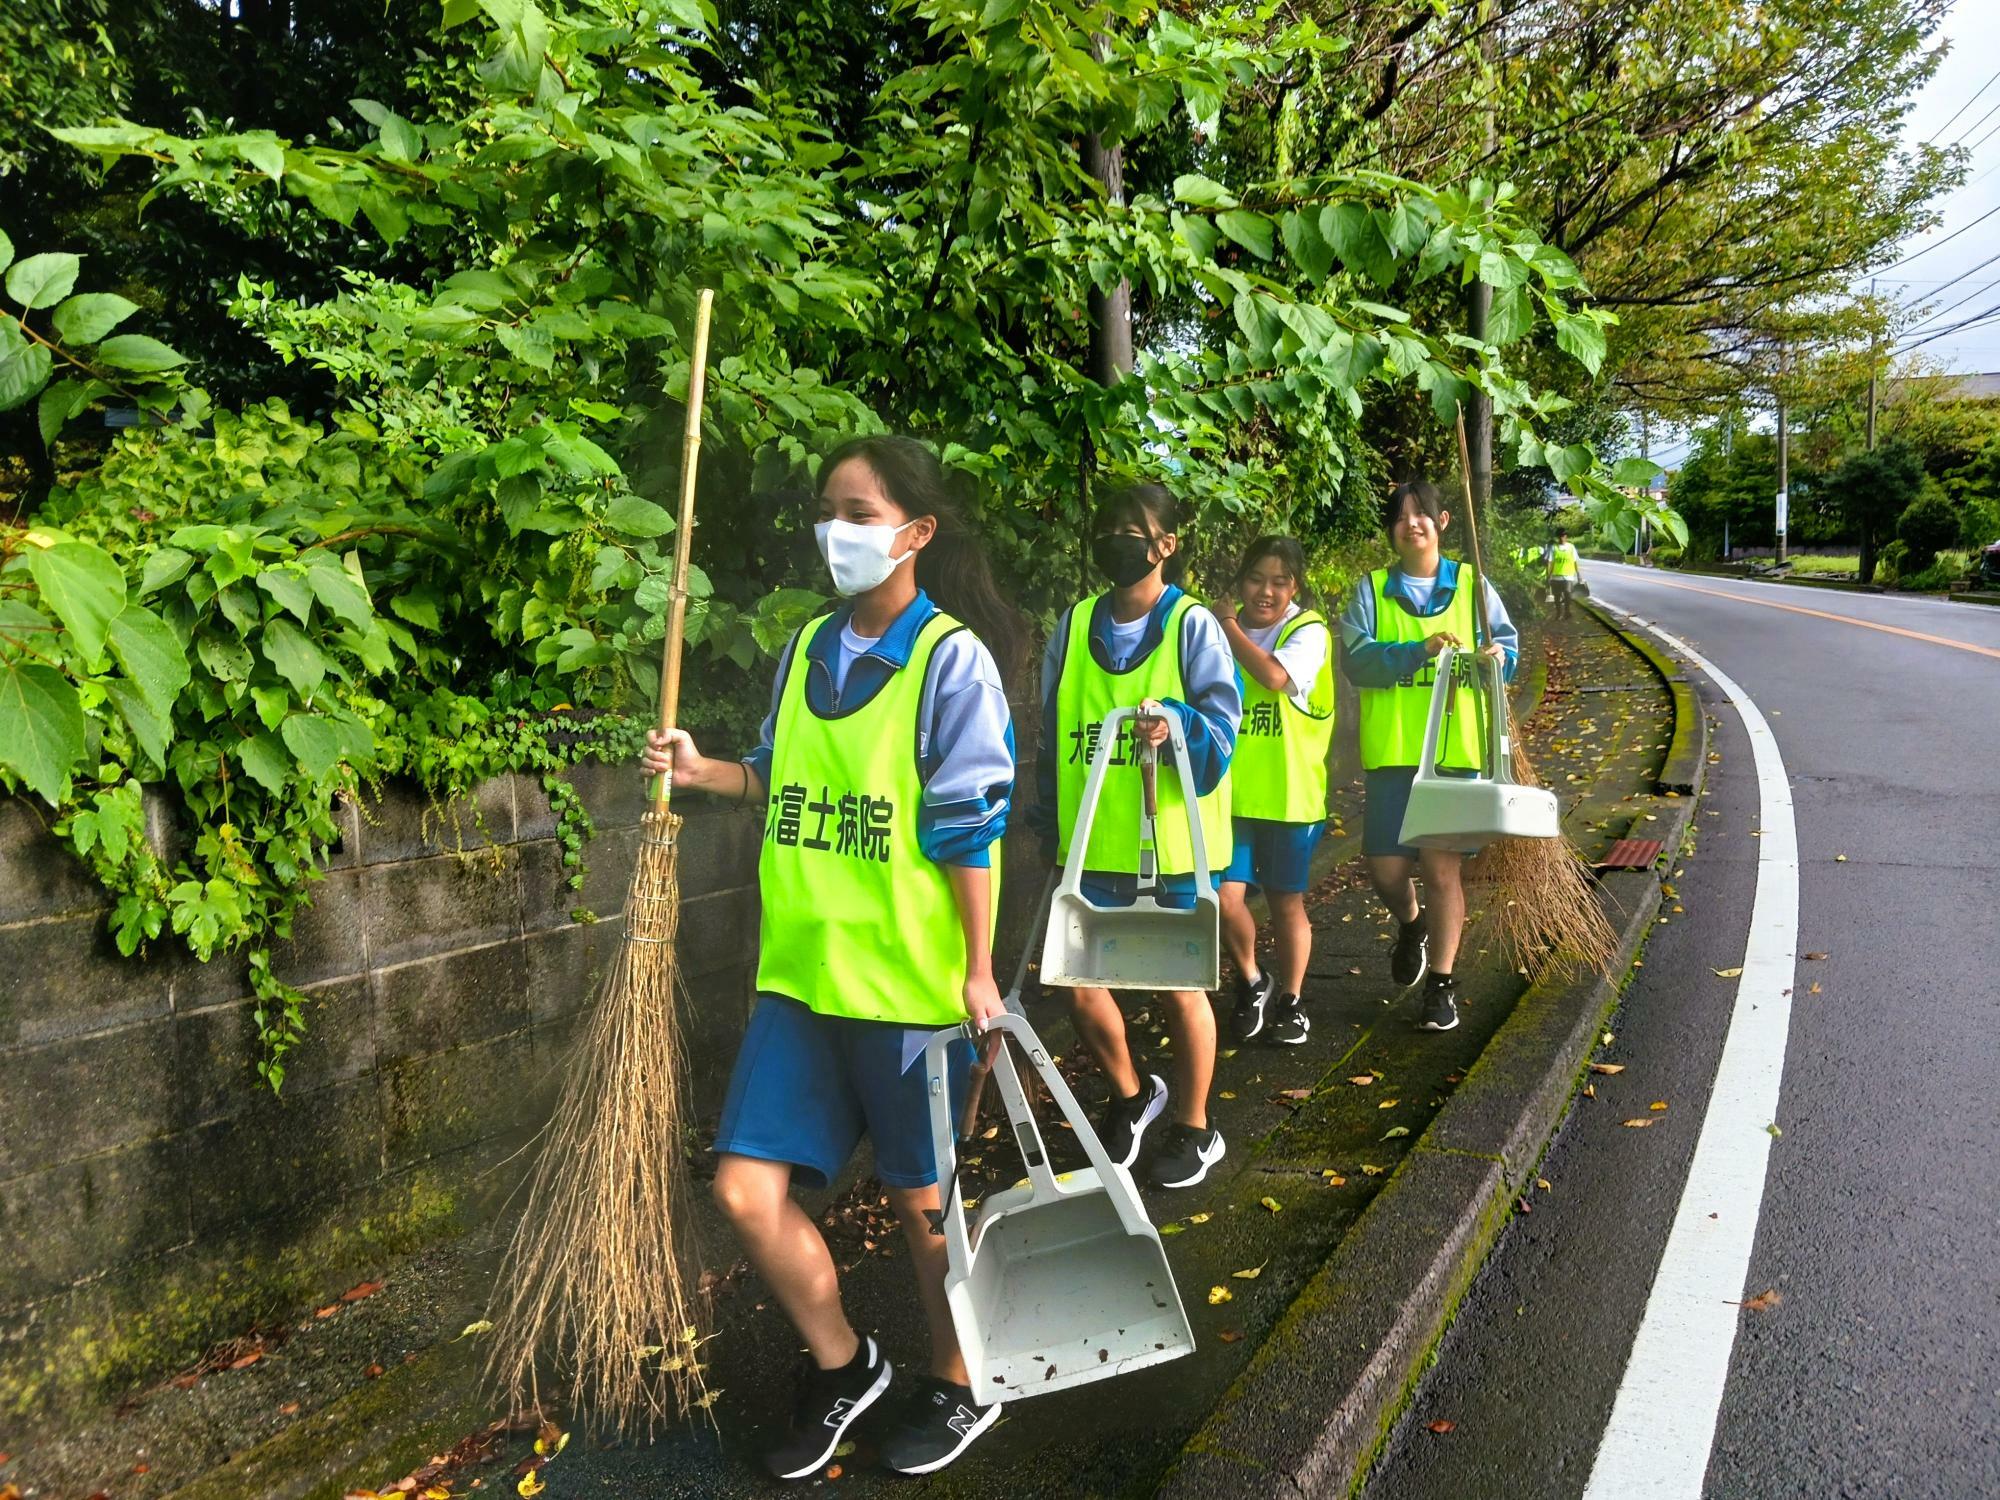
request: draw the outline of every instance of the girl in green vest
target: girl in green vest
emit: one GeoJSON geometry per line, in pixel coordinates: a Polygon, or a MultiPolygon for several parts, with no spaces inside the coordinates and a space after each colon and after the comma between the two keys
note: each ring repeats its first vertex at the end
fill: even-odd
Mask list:
{"type": "MultiPolygon", "coordinates": [[[[1235,666],[1217,618],[1171,582],[1179,574],[1179,504],[1161,485],[1146,484],[1108,494],[1093,515],[1091,559],[1112,587],[1067,609],[1049,640],[1042,671],[1043,729],[1038,765],[1041,798],[1032,819],[1056,859],[1065,861],[1102,720],[1115,707],[1146,707],[1153,716],[1132,734],[1158,747],[1168,742],[1167,713],[1178,717],[1187,745],[1206,849],[1212,862],[1222,861],[1229,846],[1228,772],[1242,706],[1235,666]]],[[[1110,990],[1080,987],[1072,993],[1076,1028],[1110,1081],[1113,1096],[1097,1130],[1109,1156],[1128,1167],[1136,1163],[1147,1129],[1171,1109],[1172,1118],[1149,1174],[1154,1186],[1187,1187],[1200,1182],[1224,1153],[1223,1137],[1208,1124],[1206,1109],[1216,1053],[1215,1021],[1205,992],[1170,992],[1165,1002],[1174,1055],[1173,1091],[1158,1075],[1140,1076],[1133,1063],[1122,1013],[1110,990]]],[[[1140,776],[1134,742],[1118,746],[1106,777],[1085,860],[1083,892],[1098,905],[1131,904],[1137,891],[1140,776]]],[[[1158,776],[1157,858],[1166,904],[1194,904],[1192,844],[1178,773],[1163,765],[1158,776]]]]}
{"type": "Polygon", "coordinates": [[[1238,1041],[1257,1039],[1290,1046],[1305,1042],[1310,1027],[1299,998],[1311,949],[1311,931],[1304,904],[1311,857],[1325,827],[1328,758],[1334,726],[1333,650],[1329,628],[1304,585],[1304,555],[1296,539],[1266,535],[1247,549],[1234,581],[1235,608],[1222,607],[1218,616],[1243,679],[1243,711],[1229,777],[1234,847],[1220,887],[1223,935],[1238,969],[1233,1024],[1238,1041]],[[1256,955],[1256,927],[1244,899],[1252,882],[1264,891],[1277,939],[1275,971],[1260,971],[1256,955]]]}
{"type": "MultiPolygon", "coordinates": [[[[842,606],[802,627],[784,651],[758,748],[739,761],[704,758],[684,730],[653,736],[643,763],[650,775],[671,767],[675,785],[767,805],[760,862],[761,929],[756,1005],[732,1073],[716,1143],[715,1198],[808,1350],[790,1430],[765,1457],[775,1477],[807,1478],[824,1468],[851,1423],[888,1390],[892,1370],[873,1339],[847,1321],[833,1260],[816,1224],[790,1195],[792,1183],[829,1187],[864,1134],[909,1248],[930,1330],[930,1373],[916,1382],[882,1453],[890,1468],[919,1474],[943,1467],[992,1424],[1000,1410],[970,1390],[943,1291],[946,1248],[925,1217],[939,1202],[922,1056],[933,1032],[1001,1012],[990,956],[999,845],[1013,792],[1014,748],[1005,684],[1022,651],[1022,622],[1001,596],[932,451],[911,439],[871,436],[841,446],[820,467],[818,540],[842,606]]],[[[968,1058],[954,1059],[957,1087],[968,1058]]]]}
{"type": "MultiPolygon", "coordinates": [[[[1363,851],[1374,887],[1401,928],[1391,956],[1391,979],[1406,990],[1428,976],[1418,1026],[1442,1032],[1458,1025],[1454,969],[1464,918],[1460,852],[1404,846],[1399,832],[1421,752],[1438,654],[1447,647],[1473,647],[1502,660],[1509,680],[1517,662],[1518,635],[1496,591],[1469,568],[1441,555],[1441,541],[1452,520],[1435,485],[1417,480],[1394,487],[1383,506],[1382,522],[1398,558],[1394,566],[1375,570],[1354,593],[1342,618],[1342,671],[1360,691],[1360,748],[1365,777],[1363,851]],[[1493,639],[1479,634],[1473,586],[1484,587],[1493,639]],[[1428,907],[1420,907],[1412,871],[1420,873],[1428,907]]],[[[1480,765],[1479,717],[1469,689],[1461,692],[1439,755],[1444,769],[1471,771],[1480,765]]]]}

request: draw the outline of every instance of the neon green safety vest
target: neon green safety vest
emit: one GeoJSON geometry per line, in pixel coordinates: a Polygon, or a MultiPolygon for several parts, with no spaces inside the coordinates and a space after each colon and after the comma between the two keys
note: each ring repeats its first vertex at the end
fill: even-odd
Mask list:
{"type": "MultiPolygon", "coordinates": [[[[1418,767],[1436,674],[1436,658],[1427,658],[1417,672],[1390,688],[1363,688],[1359,690],[1361,759],[1364,769],[1418,767]]],[[[1387,596],[1388,569],[1376,569],[1369,578],[1375,601],[1375,640],[1392,643],[1423,641],[1435,632],[1448,632],[1469,643],[1478,639],[1473,589],[1480,585],[1471,568],[1461,564],[1453,600],[1442,613],[1425,617],[1413,616],[1401,601],[1387,596]]],[[[1440,764],[1451,769],[1476,769],[1482,764],[1483,710],[1475,690],[1462,686],[1456,691],[1441,739],[1440,764]]]]}
{"type": "MultiPolygon", "coordinates": [[[[942,639],[966,627],[940,612],[920,630],[910,659],[867,703],[835,717],[823,718],[810,707],[806,691],[808,647],[831,616],[809,622],[797,638],[776,714],[766,823],[759,863],[762,908],[757,990],[793,998],[821,1014],[918,1026],[944,1027],[964,1021],[965,939],[959,912],[945,868],[924,855],[917,820],[924,787],[917,762],[918,718],[929,661],[942,639]]],[[[991,910],[998,914],[999,847],[995,844],[991,910]]]]}
{"type": "MultiPolygon", "coordinates": [[[[1057,779],[1060,856],[1066,860],[1091,761],[1096,751],[1103,717],[1117,707],[1136,707],[1145,699],[1189,698],[1179,658],[1184,617],[1196,602],[1184,595],[1169,612],[1160,646],[1119,674],[1098,666],[1088,638],[1097,598],[1085,599],[1072,608],[1066,650],[1056,696],[1057,724],[1050,726],[1041,753],[1060,755],[1057,779]]],[[[1084,867],[1095,872],[1138,873],[1141,779],[1127,724],[1127,732],[1113,751],[1092,829],[1084,867]]],[[[1162,874],[1192,873],[1194,862],[1179,774],[1163,757],[1157,774],[1156,860],[1162,874]]],[[[1224,867],[1230,855],[1230,778],[1226,773],[1215,789],[1197,801],[1211,871],[1224,867]]]]}
{"type": "Polygon", "coordinates": [[[1563,542],[1553,545],[1550,560],[1550,573],[1553,578],[1574,578],[1578,576],[1579,570],[1578,552],[1573,543],[1563,542]]]}
{"type": "MultiPolygon", "coordinates": [[[[1319,823],[1326,814],[1328,756],[1335,727],[1335,692],[1331,644],[1308,694],[1309,710],[1301,710],[1287,692],[1274,691],[1244,674],[1243,714],[1230,770],[1232,815],[1296,823],[1319,823]]],[[[1325,626],[1324,615],[1304,610],[1285,625],[1274,642],[1274,651],[1307,625],[1325,626]]]]}

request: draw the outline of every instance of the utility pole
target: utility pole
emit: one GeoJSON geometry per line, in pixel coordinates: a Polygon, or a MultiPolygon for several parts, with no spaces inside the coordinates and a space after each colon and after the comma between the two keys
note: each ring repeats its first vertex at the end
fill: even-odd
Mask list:
{"type": "MultiPolygon", "coordinates": [[[[1878,367],[1880,358],[1879,341],[1871,336],[1870,361],[1865,436],[1866,449],[1871,452],[1876,448],[1878,367]]],[[[1876,282],[1871,277],[1870,290],[1871,305],[1874,298],[1876,282]]]]}
{"type": "Polygon", "coordinates": [[[1781,342],[1778,354],[1778,377],[1775,384],[1777,439],[1777,484],[1775,522],[1775,561],[1782,564],[1787,558],[1788,507],[1788,435],[1784,385],[1785,369],[1785,348],[1781,342]]]}

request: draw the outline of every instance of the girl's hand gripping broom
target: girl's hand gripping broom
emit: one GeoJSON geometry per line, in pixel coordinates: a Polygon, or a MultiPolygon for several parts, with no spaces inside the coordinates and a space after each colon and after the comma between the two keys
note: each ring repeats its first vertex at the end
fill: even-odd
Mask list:
{"type": "MultiPolygon", "coordinates": [[[[488,1368],[518,1409],[543,1399],[542,1370],[551,1372],[553,1390],[595,1427],[624,1432],[708,1406],[698,1351],[706,1309],[689,1289],[687,1271],[698,1264],[687,1235],[687,1086],[679,1022],[677,832],[681,820],[669,810],[672,775],[659,777],[644,822],[639,860],[627,897],[621,946],[566,1070],[561,1099],[545,1133],[524,1212],[496,1283],[496,1344],[488,1368]]],[[[699,295],[688,382],[678,531],[659,700],[660,729],[676,723],[712,291],[699,295]]]]}
{"type": "MultiPolygon", "coordinates": [[[[1616,947],[1616,937],[1601,906],[1586,861],[1565,834],[1552,839],[1501,838],[1487,845],[1466,867],[1469,878],[1488,884],[1494,893],[1496,931],[1510,966],[1537,978],[1547,970],[1566,975],[1584,968],[1604,972],[1616,947]]],[[[1468,533],[1478,585],[1474,603],[1483,640],[1492,640],[1463,406],[1457,411],[1457,435],[1468,533]]],[[[1513,778],[1524,786],[1541,785],[1522,745],[1521,735],[1512,736],[1513,778]]]]}

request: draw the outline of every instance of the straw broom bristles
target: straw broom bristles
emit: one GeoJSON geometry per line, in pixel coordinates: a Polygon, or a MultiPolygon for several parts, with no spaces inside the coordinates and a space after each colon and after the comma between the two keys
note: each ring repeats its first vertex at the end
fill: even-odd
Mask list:
{"type": "Polygon", "coordinates": [[[500,1272],[496,1344],[488,1366],[517,1409],[541,1404],[543,1357],[554,1361],[557,1392],[596,1427],[647,1431],[706,1402],[702,1367],[695,1357],[705,1334],[707,1307],[687,1290],[686,1269],[697,1264],[686,1235],[687,1164],[682,1136],[688,1098],[684,1051],[679,1024],[677,814],[648,815],[617,958],[603,984],[587,1028],[571,1054],[561,1097],[530,1184],[527,1208],[500,1272]]]}

